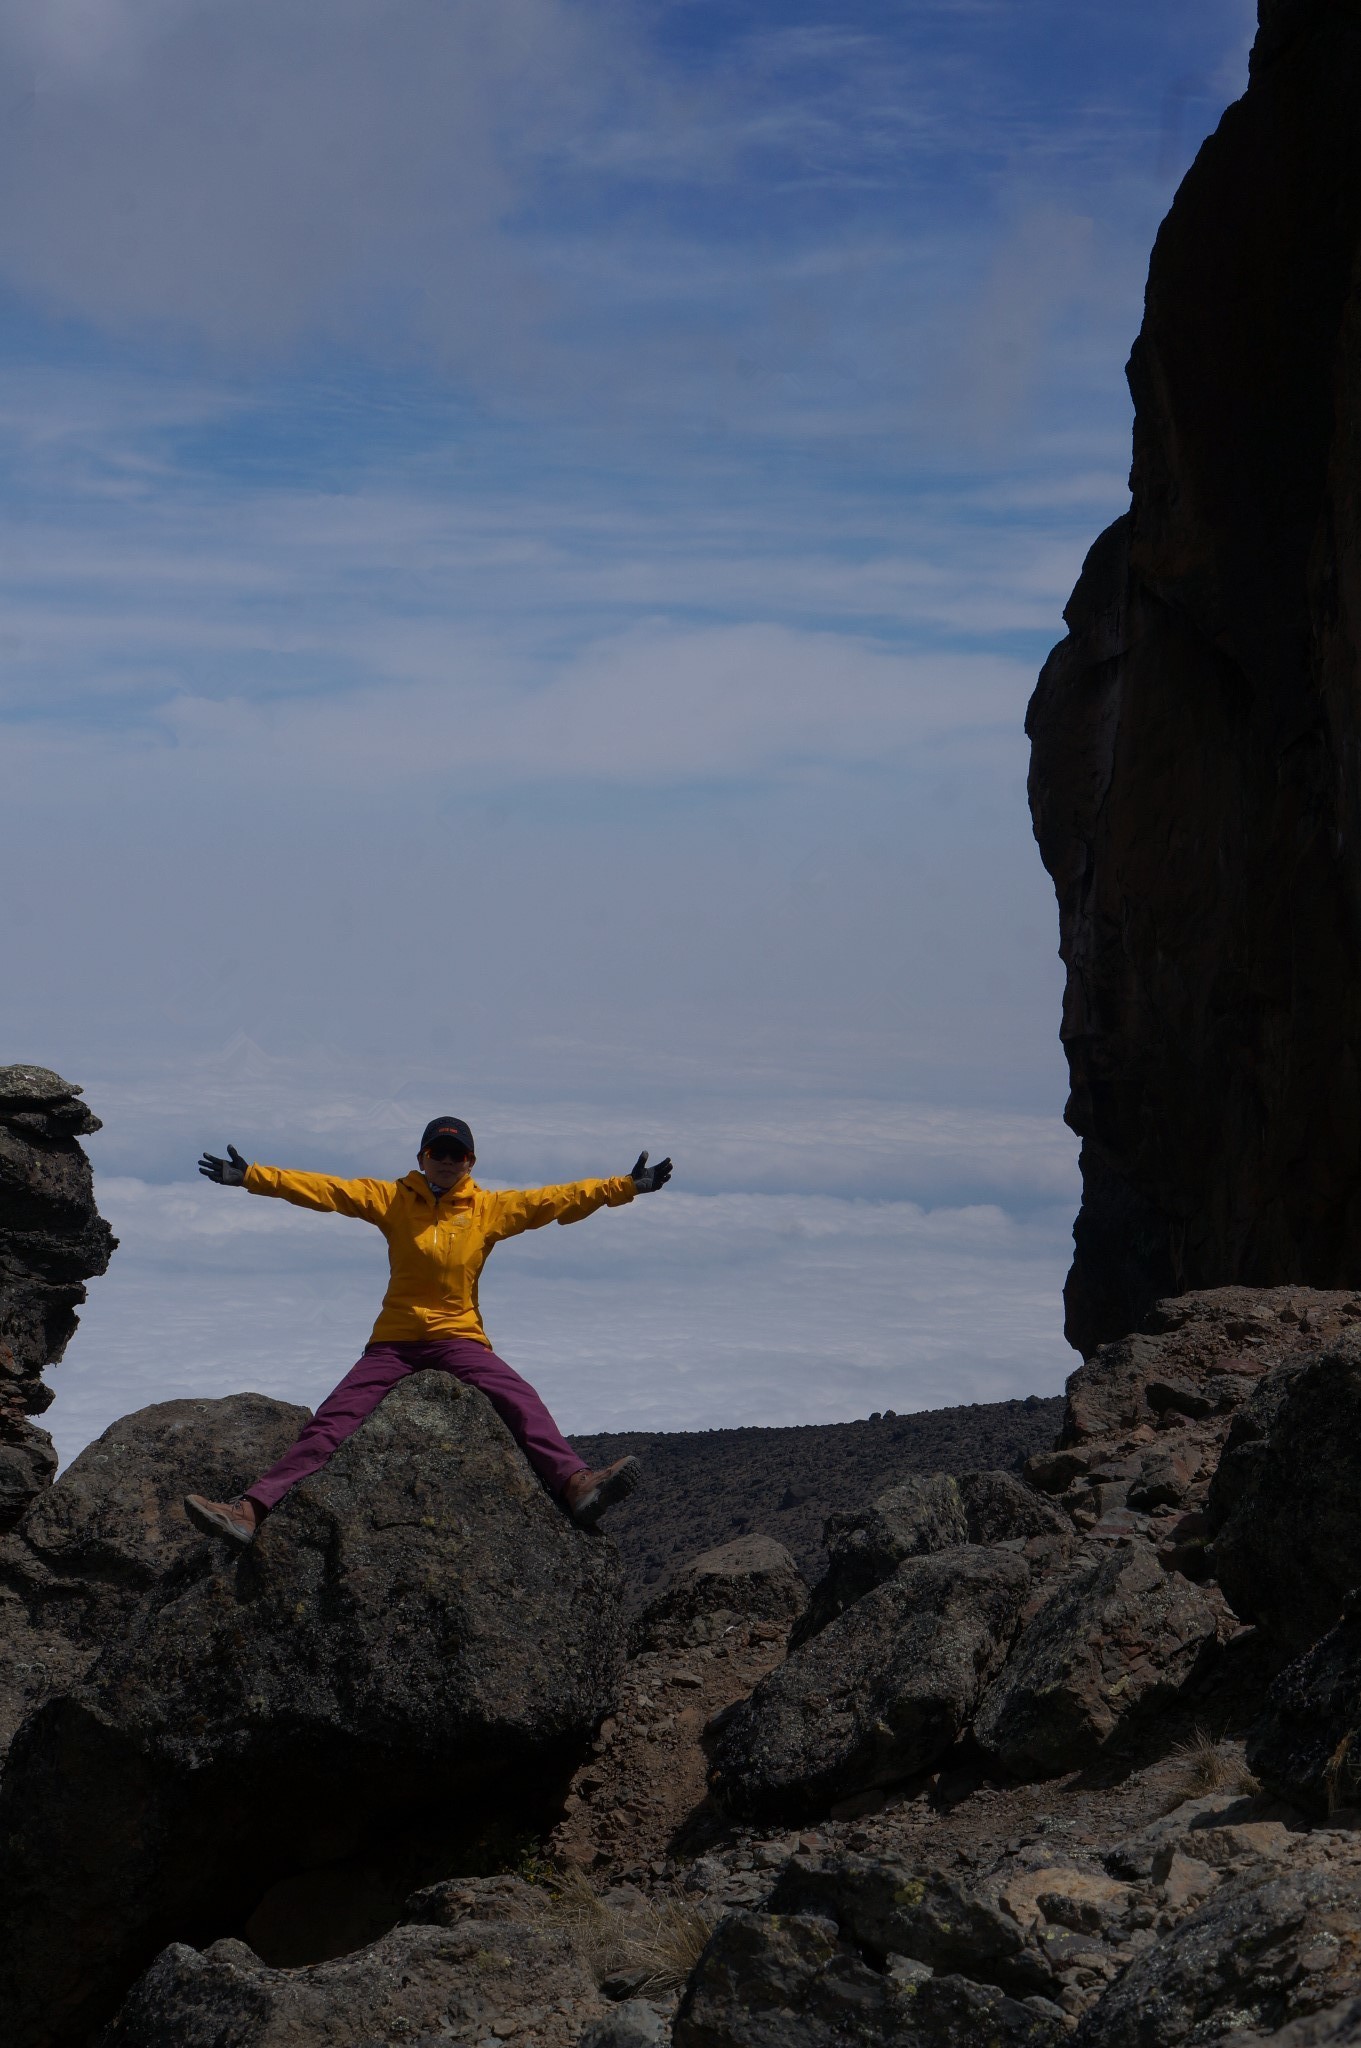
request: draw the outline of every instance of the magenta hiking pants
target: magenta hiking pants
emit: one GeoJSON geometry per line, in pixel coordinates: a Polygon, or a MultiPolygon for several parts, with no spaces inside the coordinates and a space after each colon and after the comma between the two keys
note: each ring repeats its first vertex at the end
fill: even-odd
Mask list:
{"type": "Polygon", "coordinates": [[[550,1491],[558,1495],[572,1475],[587,1466],[563,1437],[536,1391],[488,1347],[468,1338],[451,1338],[425,1341],[371,1343],[348,1374],[320,1406],[287,1453],[247,1490],[245,1497],[266,1513],[297,1482],[318,1470],[399,1382],[420,1369],[442,1370],[484,1392],[550,1491]]]}

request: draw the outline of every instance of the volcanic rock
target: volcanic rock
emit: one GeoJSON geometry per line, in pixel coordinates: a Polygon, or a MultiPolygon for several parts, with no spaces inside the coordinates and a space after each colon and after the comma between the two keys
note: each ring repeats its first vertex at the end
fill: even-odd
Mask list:
{"type": "Polygon", "coordinates": [[[202,1953],[180,1942],[167,1946],[134,1988],[101,2039],[100,2048],[267,2048],[355,2048],[356,2042],[433,2041],[473,2045],[534,2027],[536,2040],[576,2041],[580,2026],[555,2011],[565,2003],[590,2012],[597,2004],[594,1984],[565,1929],[497,1921],[465,1920],[452,1927],[400,1926],[372,1945],[314,1967],[292,1970],[270,1968],[241,1940],[221,1939],[202,1953]]]}
{"type": "Polygon", "coordinates": [[[1108,1557],[1060,1582],[1021,1630],[1002,1674],[985,1697],[975,1719],[974,1734],[984,1750],[1007,1770],[1021,1776],[1060,1774],[1092,1761],[1132,1716],[1168,1699],[1190,1678],[1204,1652],[1216,1639],[1219,1618],[1213,1605],[1185,1578],[1164,1572],[1150,1544],[1120,1546],[1108,1557]]]}
{"type": "Polygon", "coordinates": [[[1027,1565],[1009,1551],[960,1544],[933,1555],[910,1558],[887,1581],[859,1600],[774,1670],[727,1722],[716,1739],[711,1785],[725,1809],[740,1816],[794,1820],[823,1811],[854,1792],[893,1783],[936,1762],[968,1723],[983,1688],[1005,1656],[1031,1581],[1027,1565]]]}
{"type": "Polygon", "coordinates": [[[738,1912],[723,1920],[691,1977],[678,2012],[673,2035],[675,2048],[842,2048],[850,2041],[861,2047],[968,2048],[984,2040],[993,2048],[1051,2048],[1065,2037],[1061,2014],[1043,2014],[997,1990],[956,1975],[937,1976],[919,1969],[875,1968],[839,1939],[833,1922],[815,1915],[738,1912]]]}
{"type": "Polygon", "coordinates": [[[610,1513],[610,1528],[627,1563],[632,1607],[639,1610],[695,1555],[749,1533],[767,1534],[785,1546],[810,1583],[825,1570],[824,1530],[828,1516],[857,1511],[907,1474],[964,1473],[981,1466],[1016,1471],[1032,1453],[1050,1447],[1061,1420],[1062,1400],[1031,1395],[1023,1400],[968,1404],[907,1414],[886,1413],[850,1422],[672,1432],[624,1432],[575,1437],[574,1446],[593,1468],[636,1454],[646,1467],[647,1485],[610,1513]]]}
{"type": "Polygon", "coordinates": [[[369,1939],[393,1924],[401,1896],[423,1877],[451,1876],[481,1854],[493,1818],[504,1842],[520,1827],[541,1832],[614,1696],[623,1648],[617,1555],[608,1537],[578,1532],[537,1482],[483,1396],[444,1375],[422,1374],[399,1386],[323,1470],[288,1496],[243,1554],[206,1542],[150,1589],[82,1686],[31,1714],[15,1739],[0,1793],[0,1925],[14,2048],[83,2038],[166,1942],[205,1943],[244,1927],[270,1960],[321,1961],[357,1940],[352,1917],[338,1934],[325,1909],[336,1893],[368,1898],[369,1939]]]}
{"type": "Polygon", "coordinates": [[[1133,1961],[1083,2018],[1076,2037],[1080,2048],[1179,2048],[1188,2041],[1210,2042],[1252,2030],[1263,2034],[1356,1997],[1361,1990],[1361,1875],[1355,1865],[1326,1864],[1283,1871],[1259,1868],[1221,1883],[1206,1903],[1133,1961]]]}
{"type": "Polygon", "coordinates": [[[290,1445],[309,1411],[265,1396],[244,1394],[220,1400],[176,1400],[145,1408],[116,1422],[75,1458],[53,1487],[38,1496],[19,1527],[0,1543],[0,1757],[24,1715],[52,1695],[77,1684],[144,1594],[166,1573],[202,1552],[202,1539],[182,1514],[182,1495],[195,1489],[218,1499],[236,1496],[290,1445]]]}
{"type": "Polygon", "coordinates": [[[768,1621],[783,1628],[802,1611],[809,1591],[788,1550],[768,1536],[746,1535],[698,1556],[676,1574],[668,1588],[649,1603],[630,1629],[631,1653],[691,1647],[718,1640],[739,1620],[768,1621]]]}
{"type": "Polygon", "coordinates": [[[60,1360],[78,1322],[76,1311],[87,1298],[84,1280],[104,1272],[117,1242],[96,1209],[89,1163],[77,1139],[101,1128],[100,1121],[78,1099],[82,1091],[45,1068],[23,1065],[0,1067],[0,1530],[11,1526],[54,1477],[57,1462],[49,1436],[26,1419],[45,1410],[54,1396],[41,1377],[47,1366],[60,1360]]]}
{"type": "Polygon", "coordinates": [[[1231,1438],[1210,1494],[1216,1570],[1224,1593],[1242,1619],[1260,1622],[1281,1643],[1299,1649],[1320,1637],[1338,1618],[1346,1593],[1361,1582],[1361,1336],[1353,1336],[1299,1371],[1266,1384],[1231,1438]]]}
{"type": "Polygon", "coordinates": [[[810,1915],[834,1922],[843,1938],[881,1963],[891,1954],[906,1957],[939,1972],[956,1972],[1024,1995],[1054,1990],[1053,1973],[1038,1956],[1026,1953],[1023,1930],[1014,1915],[953,1873],[914,1866],[903,1860],[846,1854],[839,1856],[795,1857],[782,1872],[769,1901],[772,1912],[810,1915]]]}
{"type": "Polygon", "coordinates": [[[829,1559],[827,1572],[814,1589],[806,1612],[795,1628],[791,1641],[793,1648],[815,1636],[850,1605],[891,1576],[906,1559],[967,1542],[969,1534],[968,1519],[958,1483],[944,1472],[922,1476],[910,1475],[882,1493],[866,1508],[829,1517],[823,1531],[829,1559]]]}
{"type": "Polygon", "coordinates": [[[1355,147],[1361,32],[1354,7],[1275,0],[1253,55],[1250,86],[1202,148],[1157,237],[1129,378],[1135,409],[1131,509],[1093,545],[1065,614],[1070,633],[1048,658],[1029,710],[1031,810],[1042,857],[1056,885],[1067,985],[1061,1029],[1072,1081],[1066,1119],[1082,1140],[1083,1196],[1066,1296],[1068,1337],[1083,1353],[1138,1326],[1155,1298],[1237,1281],[1348,1286],[1361,1270],[1361,1096],[1355,1081],[1361,1044],[1361,787],[1354,769],[1361,728],[1355,654],[1361,639],[1361,490],[1354,450],[1361,425],[1361,159],[1355,147]]]}
{"type": "Polygon", "coordinates": [[[1361,1591],[1360,1587],[1348,1597],[1343,1617],[1331,1631],[1279,1675],[1270,1691],[1263,1713],[1248,1736],[1248,1765],[1270,1791],[1319,1816],[1361,1805],[1361,1591]]]}

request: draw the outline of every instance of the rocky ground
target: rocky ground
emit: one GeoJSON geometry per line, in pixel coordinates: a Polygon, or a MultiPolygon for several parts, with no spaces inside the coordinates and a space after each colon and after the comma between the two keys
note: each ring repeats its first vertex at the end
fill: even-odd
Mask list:
{"type": "Polygon", "coordinates": [[[612,1516],[611,1526],[627,1565],[630,1606],[639,1607],[680,1567],[701,1552],[748,1533],[765,1533],[786,1546],[805,1575],[821,1574],[823,1525],[829,1515],[857,1509],[906,1472],[957,1472],[979,1468],[1017,1469],[1032,1452],[1051,1446],[1062,1420],[1063,1399],[1031,1398],[899,1415],[890,1412],[847,1423],[663,1433],[608,1433],[577,1437],[574,1447],[596,1467],[629,1453],[641,1457],[647,1474],[646,1490],[612,1516]]]}
{"type": "Polygon", "coordinates": [[[1361,2039],[1361,1586],[1361,1295],[1227,1289],[1159,1304],[1142,1332],[1104,1348],[1073,1376],[1058,1438],[1016,1470],[903,1471],[872,1498],[827,1518],[822,1573],[811,1586],[784,1545],[753,1531],[693,1558],[626,1620],[615,1544],[574,1531],[535,1486],[480,1395],[432,1380],[403,1389],[241,1558],[224,1557],[177,1520],[175,1490],[241,1428],[277,1432],[292,1419],[223,1402],[145,1410],[93,1445],[10,1536],[13,1615],[66,1651],[33,1675],[0,1789],[0,1876],[10,2037],[22,2048],[376,2048],[406,2042],[537,2048],[975,2048],[1125,2048],[1308,2048],[1361,2039]]]}

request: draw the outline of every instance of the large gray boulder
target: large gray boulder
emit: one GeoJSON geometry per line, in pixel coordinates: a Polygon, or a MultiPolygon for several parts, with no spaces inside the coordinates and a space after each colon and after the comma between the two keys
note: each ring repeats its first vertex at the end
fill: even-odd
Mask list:
{"type": "Polygon", "coordinates": [[[829,1559],[827,1572],[814,1589],[807,1610],[794,1630],[790,1646],[797,1647],[817,1634],[848,1607],[888,1579],[905,1560],[966,1542],[969,1536],[968,1519],[957,1480],[944,1472],[925,1475],[909,1475],[881,1493],[865,1508],[828,1517],[823,1529],[829,1559]]]}
{"type": "Polygon", "coordinates": [[[52,1696],[78,1684],[148,1590],[167,1573],[203,1553],[203,1540],[183,1515],[182,1495],[195,1490],[217,1499],[234,1497],[283,1453],[307,1417],[308,1410],[258,1394],[242,1394],[219,1400],[180,1399],[147,1407],[117,1421],[76,1457],[53,1486],[39,1494],[17,1529],[0,1539],[0,1759],[24,1716],[52,1696]]]}
{"type": "Polygon", "coordinates": [[[997,1989],[955,1974],[935,1975],[929,1969],[875,1965],[839,1938],[834,1922],[816,1915],[737,1912],[720,1924],[691,1976],[678,2011],[673,2036],[675,2048],[871,2048],[1027,2048],[1054,2048],[1066,2038],[1061,2015],[1034,2009],[997,1989]]]}
{"type": "Polygon", "coordinates": [[[468,1919],[452,1927],[401,1926],[369,1946],[317,1966],[295,1970],[271,1969],[240,1940],[222,1939],[202,1953],[183,1943],[168,1945],[133,1989],[100,2041],[100,2048],[307,2048],[356,2048],[359,2043],[436,2042],[462,2048],[531,2030],[540,2048],[564,2048],[577,2041],[584,2016],[599,2008],[595,1985],[565,1928],[468,1919]]]}
{"type": "Polygon", "coordinates": [[[1053,1973],[1036,1950],[1027,1948],[1023,1928],[1008,1910],[957,1874],[901,1859],[845,1852],[794,1857],[782,1871],[768,1902],[773,1912],[810,1915],[834,1921],[842,1937],[882,1966],[890,1955],[902,1956],[944,1974],[955,1973],[1008,1990],[1018,1997],[1055,1991],[1053,1973]]]}
{"type": "Polygon", "coordinates": [[[854,1792],[893,1783],[933,1764],[951,1747],[968,1722],[983,1689],[1006,1655],[1031,1579],[1024,1560],[1007,1551],[960,1544],[937,1554],[910,1559],[767,1676],[719,1733],[710,1784],[726,1810],[746,1818],[792,1820],[814,1816],[854,1792]]]}
{"type": "Polygon", "coordinates": [[[802,1611],[809,1591],[788,1550],[768,1535],[747,1534],[703,1553],[678,1571],[668,1586],[643,1609],[629,1633],[632,1653],[694,1647],[717,1641],[735,1622],[761,1619],[786,1628],[802,1611]]]}
{"type": "Polygon", "coordinates": [[[824,1526],[829,1562],[790,1638],[792,1649],[811,1639],[854,1602],[885,1581],[910,1557],[933,1553],[962,1544],[1004,1545],[1026,1555],[1034,1571],[1043,1572],[1064,1560],[1074,1544],[1073,1522],[1033,1487],[1009,1471],[980,1469],[956,1476],[949,1474],[910,1475],[878,1495],[867,1508],[830,1517],[824,1526]]]}
{"type": "Polygon", "coordinates": [[[1354,1863],[1278,1870],[1258,1868],[1222,1883],[1206,1903],[1134,1959],[1084,2017],[1077,2033],[1078,2048],[1173,2048],[1274,2031],[1355,1998],[1361,1991],[1361,1878],[1354,1863]]]}
{"type": "MultiPolygon", "coordinates": [[[[423,1374],[398,1387],[324,1470],[285,1499],[244,1554],[205,1542],[147,1593],[83,1686],[47,1702],[19,1730],[0,1792],[0,1989],[15,2048],[83,2040],[161,1947],[261,1925],[286,1949],[291,1911],[308,1929],[309,1961],[334,1952],[323,1904],[328,1891],[368,1897],[372,1936],[396,1920],[402,1894],[423,1879],[448,1876],[488,1853],[478,1838],[494,1821],[504,1836],[545,1826],[613,1699],[623,1651],[618,1558],[608,1536],[579,1532],[541,1487],[483,1396],[444,1375],[423,1374]]],[[[353,1919],[344,1919],[342,1945],[354,1946],[353,1919]]]]}
{"type": "Polygon", "coordinates": [[[1236,1422],[1210,1494],[1216,1572],[1223,1591],[1239,1616],[1262,1625],[1279,1643],[1302,1650],[1336,1622],[1346,1593],[1361,1582],[1361,1337],[1345,1338],[1307,1366],[1271,1376],[1236,1422]]]}
{"type": "Polygon", "coordinates": [[[1130,1720],[1166,1701],[1186,1683],[1216,1638],[1218,1618],[1214,1607],[1194,1585],[1176,1573],[1164,1572],[1150,1543],[1137,1543],[1117,1549],[1112,1555],[1065,1578],[1021,1630],[1003,1672],[982,1702],[973,1725],[977,1741],[1001,1767],[1021,1777],[1057,1775],[1090,1763],[1130,1720]]]}

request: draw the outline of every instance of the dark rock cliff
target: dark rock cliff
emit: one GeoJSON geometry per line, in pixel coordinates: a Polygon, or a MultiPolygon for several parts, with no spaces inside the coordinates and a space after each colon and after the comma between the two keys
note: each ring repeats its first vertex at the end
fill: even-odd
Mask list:
{"type": "Polygon", "coordinates": [[[1356,0],[1264,0],[1249,89],[1201,150],[1157,238],[1129,378],[1135,404],[1131,510],[1093,545],[1029,710],[1031,811],[1043,859],[1056,885],[1067,983],[1062,1030],[1072,1080],[1067,1119],[1082,1140],[1083,1196],[1066,1296],[1068,1336],[1083,1353],[1138,1326],[1154,1298],[1227,1283],[1343,1286],[1361,1275],[1361,559],[1361,7],[1356,0]]]}
{"type": "Polygon", "coordinates": [[[78,1099],[82,1091],[45,1068],[19,1065],[0,1068],[0,1529],[11,1527],[55,1474],[56,1459],[49,1436],[26,1419],[47,1409],[53,1394],[41,1378],[46,1367],[60,1359],[77,1324],[77,1308],[86,1300],[85,1280],[105,1272],[116,1241],[95,1207],[90,1166],[77,1139],[101,1128],[100,1121],[78,1099]]]}

